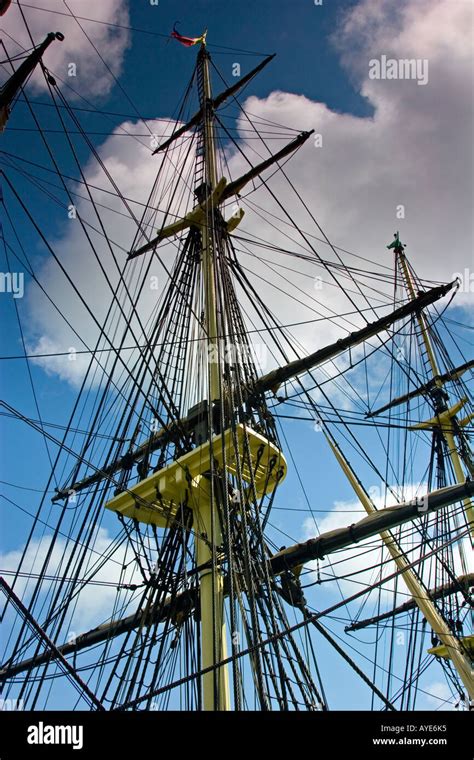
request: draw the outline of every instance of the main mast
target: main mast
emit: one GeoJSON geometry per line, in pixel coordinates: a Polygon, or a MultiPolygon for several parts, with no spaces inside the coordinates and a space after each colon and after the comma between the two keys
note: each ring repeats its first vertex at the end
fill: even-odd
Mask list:
{"type": "MultiPolygon", "coordinates": [[[[48,638],[46,651],[36,650],[31,658],[8,662],[0,672],[0,681],[71,654],[123,634],[137,636],[129,649],[138,662],[130,679],[128,658],[112,701],[127,708],[146,703],[162,691],[159,666],[167,655],[164,642],[172,635],[171,648],[199,645],[201,655],[192,661],[200,672],[189,680],[195,690],[190,703],[206,710],[230,710],[229,679],[232,674],[233,709],[241,709],[246,681],[253,682],[261,709],[281,708],[326,709],[326,702],[296,645],[281,601],[308,614],[298,576],[303,564],[379,533],[422,612],[449,652],[468,691],[472,694],[472,679],[466,649],[448,627],[390,530],[419,516],[417,504],[407,503],[395,509],[377,511],[336,443],[327,432],[330,445],[369,515],[362,522],[272,554],[265,540],[264,529],[274,491],[286,474],[286,465],[266,402],[266,393],[390,327],[394,323],[420,311],[450,290],[452,283],[416,296],[407,304],[330,345],[258,377],[255,366],[227,358],[224,344],[248,340],[232,280],[232,231],[242,218],[242,211],[225,222],[220,205],[239,194],[244,186],[304,144],[312,132],[303,132],[277,152],[229,183],[219,175],[216,142],[216,110],[274,57],[270,56],[218,96],[212,96],[209,55],[203,38],[180,38],[187,45],[201,42],[194,74],[198,85],[199,110],[186,124],[179,126],[154,152],[163,152],[191,129],[196,141],[194,208],[158,230],[152,240],[141,230],[146,243],[131,250],[129,260],[156,248],[159,243],[180,233],[183,262],[169,292],[180,295],[170,299],[157,322],[161,329],[174,305],[193,304],[194,327],[207,357],[199,388],[189,396],[176,392],[176,404],[165,403],[161,392],[178,372],[193,379],[199,371],[195,362],[173,364],[165,350],[155,356],[157,382],[151,386],[158,399],[156,417],[162,412],[162,428],[120,449],[99,468],[87,459],[87,447],[76,472],[52,500],[62,500],[102,482],[115,494],[103,505],[134,525],[141,542],[140,525],[163,530],[163,545],[157,547],[159,577],[145,575],[145,591],[135,613],[100,626],[78,637],[72,644],[58,645],[48,638]],[[148,638],[151,646],[162,622],[162,638],[152,683],[144,694],[137,673],[148,638]],[[246,650],[235,643],[234,634],[246,636],[246,650]],[[226,634],[225,609],[229,615],[231,636],[226,634]],[[232,659],[227,656],[227,638],[232,641],[232,659]],[[241,499],[229,506],[231,492],[241,499]],[[121,693],[123,680],[131,684],[121,693]],[[188,576],[185,562],[193,564],[188,576]],[[196,277],[188,278],[188,266],[196,277]]],[[[471,482],[429,494],[429,513],[473,496],[471,482]]],[[[172,327],[164,334],[163,345],[180,345],[172,317],[172,327]]],[[[128,441],[125,428],[119,427],[116,440],[128,441]]],[[[113,688],[112,675],[103,695],[113,688]]],[[[152,346],[159,345],[157,330],[152,346]]],[[[384,699],[373,683],[374,692],[384,699]]]]}
{"type": "MultiPolygon", "coordinates": [[[[200,573],[201,649],[201,665],[203,669],[214,668],[203,675],[203,706],[205,710],[230,710],[228,666],[223,666],[216,671],[216,664],[227,658],[226,635],[224,616],[224,598],[223,577],[218,555],[222,540],[222,535],[216,497],[212,481],[204,494],[200,494],[197,518],[200,524],[199,533],[206,536],[205,540],[197,540],[197,567],[204,567],[200,573]]],[[[207,336],[208,382],[208,430],[213,431],[213,404],[219,405],[221,394],[218,323],[215,272],[215,258],[217,241],[215,209],[210,200],[217,186],[216,149],[215,143],[214,116],[209,68],[209,57],[204,38],[198,55],[197,72],[200,106],[203,117],[201,135],[204,165],[204,183],[196,188],[199,202],[204,200],[204,218],[201,227],[201,265],[204,287],[205,309],[205,325],[207,336]]]]}

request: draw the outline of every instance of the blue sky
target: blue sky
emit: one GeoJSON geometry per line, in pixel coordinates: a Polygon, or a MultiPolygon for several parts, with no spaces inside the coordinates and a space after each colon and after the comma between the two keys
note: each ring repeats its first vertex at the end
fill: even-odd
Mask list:
{"type": "MultiPolygon", "coordinates": [[[[387,38],[399,34],[410,52],[419,19],[415,3],[401,3],[406,15],[398,16],[383,2],[385,37],[374,19],[373,2],[325,2],[319,7],[308,1],[225,4],[216,2],[159,3],[157,7],[135,2],[129,4],[129,26],[167,35],[177,20],[180,33],[195,36],[207,28],[210,53],[225,79],[231,82],[231,65],[240,62],[243,73],[260,61],[261,56],[231,50],[277,53],[277,57],[248,87],[246,93],[262,100],[262,116],[279,110],[264,99],[277,90],[290,94],[281,107],[281,123],[300,129],[323,126],[325,140],[335,142],[326,163],[309,168],[295,161],[295,176],[329,226],[326,230],[335,243],[389,263],[385,247],[396,228],[392,208],[396,198],[405,197],[412,211],[403,227],[423,276],[448,280],[452,271],[472,266],[472,226],[459,220],[448,199],[441,225],[438,204],[446,191],[444,178],[456,169],[460,187],[450,186],[461,217],[473,186],[467,170],[458,175],[463,159],[437,142],[436,128],[445,136],[444,113],[458,126],[464,115],[461,105],[463,76],[458,91],[446,89],[444,82],[465,66],[465,58],[447,62],[444,70],[430,33],[420,43],[420,55],[426,55],[423,45],[431,46],[433,69],[446,102],[414,88],[393,96],[387,88],[379,93],[369,87],[361,71],[370,56],[384,50],[387,38]],[[382,120],[391,107],[400,107],[400,131],[382,120]],[[360,6],[367,17],[361,32],[357,14],[349,27],[343,17],[360,6]],[[403,131],[413,131],[413,156],[403,142],[403,131]],[[425,144],[423,113],[435,148],[425,144]],[[442,253],[448,240],[454,243],[451,262],[442,253]],[[380,160],[375,168],[365,158],[371,150],[380,160]],[[367,41],[367,31],[373,28],[373,49],[367,41]],[[430,160],[432,150],[439,155],[439,165],[430,160]],[[381,161],[393,154],[393,167],[381,161]],[[416,141],[426,148],[426,161],[416,141]],[[419,160],[419,172],[409,170],[419,160]],[[440,239],[438,252],[431,244],[440,239]]],[[[89,97],[100,109],[133,116],[134,110],[124,94],[125,90],[139,113],[152,119],[172,116],[192,70],[195,52],[158,36],[133,30],[118,79],[123,90],[114,83],[108,93],[89,97]]],[[[336,501],[347,502],[347,524],[353,520],[353,496],[322,439],[308,422],[287,422],[285,432],[301,472],[316,474],[304,482],[313,508],[330,511],[336,501]]],[[[43,489],[48,475],[48,457],[42,438],[19,421],[2,417],[2,480],[27,488],[43,489]]],[[[29,364],[42,419],[64,425],[74,401],[77,388],[35,364],[29,364]]],[[[30,304],[2,296],[2,356],[23,353],[15,308],[19,309],[28,345],[35,345],[30,334],[45,331],[45,317],[30,304]]],[[[68,222],[62,209],[49,204],[46,211],[44,196],[15,172],[8,171],[19,193],[27,200],[28,207],[67,261],[68,222]]],[[[36,132],[15,131],[34,127],[23,103],[17,103],[3,140],[3,151],[49,166],[48,156],[36,132]]],[[[24,361],[2,362],[1,397],[28,417],[39,417],[24,361]]],[[[319,642],[322,660],[331,664],[323,676],[330,702],[338,704],[341,698],[340,680],[347,677],[344,707],[357,709],[368,694],[323,642],[319,642]]],[[[2,552],[18,549],[29,529],[32,518],[2,498],[2,552]]],[[[43,272],[49,255],[4,186],[24,246],[39,272],[43,272]]],[[[271,522],[294,539],[305,538],[305,512],[274,511],[271,522]]],[[[32,514],[39,504],[39,493],[5,485],[4,494],[32,514]]],[[[124,121],[123,115],[104,118],[82,112],[81,119],[85,129],[107,132],[124,121]]],[[[294,472],[282,489],[282,498],[295,509],[308,509],[294,472]]],[[[66,173],[78,175],[61,136],[50,134],[48,138],[66,173]]],[[[43,126],[55,127],[56,119],[51,109],[38,107],[43,126]]],[[[466,304],[452,310],[452,317],[466,323],[472,313],[466,304]]],[[[472,151],[464,133],[455,133],[445,139],[472,151]]],[[[472,333],[460,327],[458,331],[465,352],[471,350],[472,333]]],[[[89,150],[76,139],[80,160],[88,162],[89,150]]],[[[98,149],[107,141],[107,134],[91,136],[98,149]]],[[[61,16],[53,18],[50,27],[61,31],[61,16]]],[[[53,506],[47,520],[54,525],[58,507],[53,506]]],[[[33,98],[47,102],[47,95],[36,90],[33,98]]],[[[445,3],[435,4],[442,20],[445,3]]],[[[308,597],[316,607],[320,598],[312,593],[308,597]]],[[[317,342],[330,337],[320,334],[311,336],[317,342]]],[[[49,428],[51,434],[59,438],[62,431],[49,428]]],[[[291,543],[289,539],[274,537],[282,544],[291,543]]],[[[322,598],[329,604],[330,595],[324,590],[322,598]]],[[[115,153],[110,156],[122,158],[122,147],[115,153]]],[[[88,282],[81,283],[87,299],[88,282]]],[[[366,445],[376,442],[367,434],[366,445]]],[[[27,17],[34,21],[33,9],[27,17]]],[[[460,34],[461,22],[454,29],[460,34]]]]}
{"type": "MultiPolygon", "coordinates": [[[[283,0],[238,4],[230,14],[228,5],[200,1],[181,5],[161,4],[152,10],[157,16],[156,28],[166,33],[177,20],[179,33],[197,37],[207,26],[209,48],[224,76],[231,77],[231,62],[240,61],[243,69],[255,64],[256,58],[218,49],[220,44],[224,47],[278,54],[271,66],[252,83],[252,94],[263,96],[276,87],[283,90],[304,94],[314,100],[322,100],[332,108],[356,114],[366,114],[370,109],[353,87],[341,67],[338,55],[328,40],[341,14],[354,5],[354,2],[329,2],[319,7],[309,2],[288,3],[283,0]]],[[[189,74],[192,51],[189,56],[181,47],[143,34],[139,36],[141,53],[126,65],[124,72],[124,85],[128,91],[133,83],[139,83],[133,89],[138,107],[152,115],[158,106],[160,113],[174,107],[176,102],[176,82],[183,82],[189,74]],[[151,87],[143,87],[143,83],[148,82],[152,72],[151,87]],[[176,78],[168,76],[170,68],[176,73],[176,78]]],[[[131,10],[132,25],[142,29],[149,27],[151,16],[150,9],[144,4],[136,4],[131,10]]]]}

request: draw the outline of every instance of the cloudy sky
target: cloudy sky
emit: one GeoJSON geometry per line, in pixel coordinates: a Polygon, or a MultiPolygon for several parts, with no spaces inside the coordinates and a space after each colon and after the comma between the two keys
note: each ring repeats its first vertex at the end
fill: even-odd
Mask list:
{"type": "MultiPolygon", "coordinates": [[[[43,59],[70,103],[81,110],[81,119],[112,179],[137,215],[150,192],[160,159],[152,156],[152,134],[165,134],[191,72],[196,53],[166,39],[177,17],[181,33],[195,35],[209,27],[209,50],[224,79],[232,82],[232,65],[239,62],[243,74],[262,59],[249,51],[277,52],[277,58],[246,89],[241,102],[253,119],[285,126],[286,133],[314,129],[320,140],[310,139],[284,168],[332,244],[385,266],[392,265],[392,253],[385,248],[398,228],[417,273],[428,280],[444,281],[473,268],[473,132],[472,3],[462,0],[350,0],[316,6],[310,2],[243,2],[241,24],[229,24],[225,11],[218,2],[175,3],[134,4],[121,0],[69,0],[32,0],[23,10],[36,45],[51,31],[62,31],[66,40],[53,42],[43,59]],[[416,79],[371,79],[371,62],[392,59],[417,59],[423,67],[424,83],[416,79]],[[83,18],[71,19],[69,9],[83,18]],[[98,118],[89,109],[105,112],[98,118]]],[[[109,193],[113,186],[78,135],[72,138],[108,233],[110,246],[91,230],[99,254],[96,260],[76,219],[69,217],[64,193],[55,176],[37,175],[57,183],[49,189],[61,203],[45,207],[43,194],[5,158],[8,174],[42,227],[61,263],[61,269],[13,203],[11,209],[29,260],[44,290],[71,324],[80,324],[84,345],[94,345],[98,329],[78,297],[71,295],[69,277],[102,325],[110,300],[104,274],[116,285],[137,227],[126,215],[123,203],[109,193]]],[[[84,347],[39,288],[27,276],[25,298],[16,304],[23,322],[25,346],[32,353],[66,352],[84,347]]],[[[89,363],[86,355],[71,361],[65,356],[38,360],[35,367],[45,418],[69,407],[89,363]]],[[[3,140],[5,152],[51,168],[51,159],[24,102],[16,104],[3,140]]],[[[246,213],[238,234],[259,234],[284,246],[286,227],[281,220],[262,235],[262,223],[252,203],[278,216],[276,203],[262,188],[242,203],[246,213]]],[[[276,292],[277,274],[269,285],[257,279],[267,273],[264,264],[248,263],[261,292],[285,323],[294,317],[296,291],[276,292]]],[[[345,296],[328,286],[315,296],[313,270],[303,266],[293,282],[313,300],[317,296],[320,314],[349,309],[345,296]]],[[[63,173],[78,178],[78,170],[62,137],[54,133],[58,118],[46,104],[36,111],[63,173]]],[[[2,20],[3,38],[10,57],[32,46],[18,7],[14,4],[2,20]]],[[[336,494],[325,484],[320,499],[331,512],[322,524],[323,529],[346,524],[349,510],[356,508],[348,492],[336,494]]],[[[4,383],[6,399],[34,416],[37,412],[21,370],[14,366],[4,383]]],[[[270,187],[304,230],[316,230],[284,177],[275,174],[270,187]]],[[[338,320],[298,332],[300,342],[309,351],[340,335],[348,325],[338,320]]],[[[21,348],[14,303],[4,301],[6,330],[4,354],[18,354],[21,348]]],[[[250,140],[244,117],[234,122],[242,149],[254,164],[265,154],[263,145],[250,140]]],[[[78,214],[96,230],[99,225],[82,186],[68,180],[69,189],[80,194],[75,201],[78,214]]],[[[241,175],[249,166],[234,148],[224,147],[229,179],[241,175]]],[[[37,72],[28,85],[32,100],[47,104],[50,96],[41,73],[37,72]]],[[[472,293],[465,286],[456,298],[464,321],[472,318],[472,293]]],[[[7,531],[6,567],[13,566],[20,548],[17,533],[7,531]]],[[[152,309],[157,293],[144,291],[140,313],[145,322],[152,309]]],[[[155,260],[149,273],[166,285],[165,269],[155,260]]],[[[164,246],[163,259],[169,268],[175,248],[164,246]]],[[[127,276],[130,288],[138,282],[138,271],[130,267],[127,276]]],[[[292,529],[299,537],[308,536],[308,521],[292,529]]],[[[168,158],[170,176],[179,158],[179,149],[168,158]]],[[[18,471],[13,455],[6,454],[7,470],[18,471]]],[[[330,256],[326,245],[316,244],[321,256],[330,256]]],[[[284,144],[287,138],[271,143],[272,151],[284,144]]],[[[15,430],[11,439],[21,446],[22,438],[15,430]]],[[[105,545],[107,537],[102,531],[97,545],[105,545]]],[[[215,91],[223,86],[215,76],[215,91]]],[[[131,307],[124,295],[124,311],[131,307]]]]}
{"type": "MultiPolygon", "coordinates": [[[[391,3],[365,0],[358,3],[340,4],[329,25],[324,7],[306,8],[304,20],[314,28],[314,50],[302,46],[300,67],[291,89],[280,84],[282,65],[276,58],[265,71],[264,92],[244,99],[245,109],[255,116],[299,131],[313,129],[321,137],[317,147],[312,137],[284,168],[333,244],[391,266],[393,255],[384,248],[398,228],[417,273],[430,280],[446,280],[472,265],[473,238],[472,225],[472,45],[470,3],[446,0],[391,3]],[[410,79],[369,79],[370,61],[401,57],[426,61],[426,84],[410,79]],[[328,78],[343,82],[337,108],[314,96],[328,78]]],[[[70,8],[83,17],[101,19],[103,25],[25,9],[34,40],[40,40],[49,29],[61,29],[67,38],[48,49],[47,64],[74,103],[86,98],[104,110],[112,90],[129,112],[133,111],[130,102],[145,102],[147,114],[165,120],[172,115],[172,107],[161,109],[153,87],[155,79],[134,81],[132,62],[144,37],[121,28],[130,24],[141,28],[145,19],[132,20],[126,2],[106,0],[96,12],[93,2],[71,3],[70,8]],[[113,78],[121,75],[126,99],[113,78]],[[76,77],[67,76],[71,62],[75,67],[76,77]]],[[[159,160],[152,157],[148,132],[163,134],[166,121],[115,120],[113,137],[95,141],[111,175],[125,197],[144,203],[153,182],[159,160]]],[[[67,223],[66,210],[50,233],[65,268],[96,313],[105,315],[104,278],[77,222],[67,223]]],[[[60,351],[78,342],[35,285],[28,287],[25,306],[29,311],[28,347],[33,354],[60,351]]],[[[77,299],[71,296],[64,275],[49,255],[39,261],[41,283],[66,316],[81,321],[90,346],[97,331],[77,299]]],[[[103,265],[114,283],[137,226],[131,220],[104,212],[103,219],[117,252],[118,266],[105,245],[97,240],[103,265]]],[[[279,31],[287,15],[286,3],[278,3],[282,21],[277,31],[268,25],[271,4],[264,3],[255,20],[263,31],[260,47],[282,50],[285,65],[288,51],[298,57],[298,17],[284,35],[279,31]]],[[[163,79],[177,60],[189,73],[195,53],[155,37],[157,66],[163,79]]],[[[276,175],[271,187],[305,230],[310,224],[285,179],[276,175]]],[[[87,359],[77,361],[47,360],[42,365],[62,377],[79,383],[87,359]]],[[[25,48],[29,41],[18,9],[14,5],[4,21],[9,35],[25,48]]],[[[86,161],[85,176],[89,182],[110,191],[111,186],[95,160],[86,161]]],[[[249,140],[244,117],[238,122],[244,153],[255,163],[263,148],[249,140]]],[[[309,349],[334,337],[327,323],[318,331],[300,336],[309,349]]],[[[149,7],[147,19],[164,35],[170,9],[149,7]]],[[[234,179],[248,167],[238,152],[229,148],[228,171],[234,179]]],[[[252,196],[254,202],[281,217],[276,205],[263,189],[252,196]]],[[[257,232],[261,223],[251,207],[238,232],[257,232]]],[[[327,287],[318,300],[345,308],[343,297],[327,287]]],[[[78,201],[78,214],[99,227],[87,200],[78,201]]],[[[123,212],[120,201],[96,190],[95,200],[123,212]]],[[[208,41],[224,45],[218,13],[208,41]]],[[[218,65],[228,80],[229,56],[215,56],[218,65]]],[[[143,315],[148,314],[155,294],[146,292],[142,300],[143,315]]],[[[282,321],[292,313],[294,302],[280,303],[282,321]]],[[[36,4],[67,13],[62,1],[36,4]]],[[[309,278],[298,283],[314,298],[314,282],[309,278]]],[[[46,87],[39,73],[31,86],[39,92],[46,87]]],[[[186,23],[192,30],[201,29],[195,13],[186,23]]],[[[456,302],[470,304],[472,294],[462,292],[456,302]]],[[[239,62],[244,72],[253,59],[242,55],[239,62]]],[[[270,302],[279,296],[264,286],[264,294],[270,302]]],[[[285,240],[268,228],[266,238],[285,240]]],[[[322,255],[329,254],[323,245],[317,246],[322,255]]]]}

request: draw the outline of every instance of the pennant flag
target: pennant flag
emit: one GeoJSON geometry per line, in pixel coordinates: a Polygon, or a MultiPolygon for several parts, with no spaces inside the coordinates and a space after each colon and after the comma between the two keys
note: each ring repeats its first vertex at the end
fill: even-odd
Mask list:
{"type": "Polygon", "coordinates": [[[203,33],[200,37],[193,38],[184,36],[180,34],[176,31],[176,22],[170,36],[177,40],[186,47],[190,47],[195,45],[201,43],[205,44],[207,31],[203,33]]]}

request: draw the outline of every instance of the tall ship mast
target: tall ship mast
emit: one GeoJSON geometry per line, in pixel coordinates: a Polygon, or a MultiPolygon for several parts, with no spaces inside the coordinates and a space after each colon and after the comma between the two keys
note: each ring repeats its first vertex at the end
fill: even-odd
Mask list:
{"type": "MultiPolygon", "coordinates": [[[[323,237],[329,253],[323,258],[314,244],[322,229],[293,184],[299,210],[287,209],[272,186],[273,175],[284,173],[286,163],[313,138],[314,129],[295,133],[277,124],[261,124],[242,108],[237,97],[274,58],[269,55],[229,87],[223,81],[208,50],[206,35],[187,39],[174,31],[174,38],[197,51],[193,71],[176,119],[152,145],[157,176],[142,210],[123,196],[99,155],[103,182],[133,224],[135,237],[126,253],[117,246],[110,220],[83,172],[69,136],[72,127],[88,143],[81,123],[46,64],[49,45],[62,42],[62,34],[51,34],[17,65],[2,90],[3,126],[7,132],[19,92],[28,100],[27,79],[37,67],[44,74],[86,196],[96,218],[78,216],[84,243],[95,257],[99,240],[109,257],[95,258],[108,285],[100,317],[88,307],[87,293],[76,293],[97,333],[94,346],[81,337],[81,324],[73,324],[89,358],[66,425],[55,428],[2,400],[3,412],[45,439],[52,467],[15,568],[0,573],[5,631],[0,670],[2,697],[21,700],[28,709],[263,711],[326,711],[334,706],[333,672],[348,674],[373,710],[415,709],[430,677],[445,678],[458,705],[466,710],[474,696],[472,662],[474,643],[470,622],[474,520],[473,456],[470,441],[474,411],[470,387],[474,363],[457,351],[445,313],[459,283],[432,283],[417,277],[397,231],[392,242],[380,241],[385,263],[353,261],[323,237]],[[318,530],[318,482],[325,477],[317,462],[324,457],[353,496],[358,512],[340,526],[318,530]],[[262,147],[273,132],[280,147],[255,161],[240,145],[225,113],[230,104],[262,147]],[[346,300],[346,312],[331,311],[301,289],[302,277],[322,277],[346,300]],[[313,351],[292,330],[306,321],[309,310],[338,334],[313,351]],[[281,530],[280,513],[290,518],[304,501],[313,526],[308,536],[281,530]],[[299,468],[295,425],[315,426],[314,446],[299,468]],[[94,605],[94,591],[106,589],[107,612],[99,605],[94,623],[78,630],[79,610],[94,605]],[[246,219],[263,211],[256,200],[265,192],[272,201],[258,234],[246,219]],[[229,151],[240,151],[244,172],[236,177],[229,174],[229,151]],[[278,299],[293,298],[293,319],[284,321],[278,315],[278,299]],[[161,283],[149,299],[150,282],[158,264],[161,283]],[[265,296],[272,286],[282,294],[269,306],[265,296]]],[[[12,235],[20,223],[36,236],[72,291],[75,286],[33,206],[16,187],[17,158],[2,171],[7,257],[22,249],[12,235]]],[[[63,185],[50,193],[72,203],[71,190],[57,170],[63,185]]],[[[42,176],[35,185],[46,193],[42,176]]]]}

